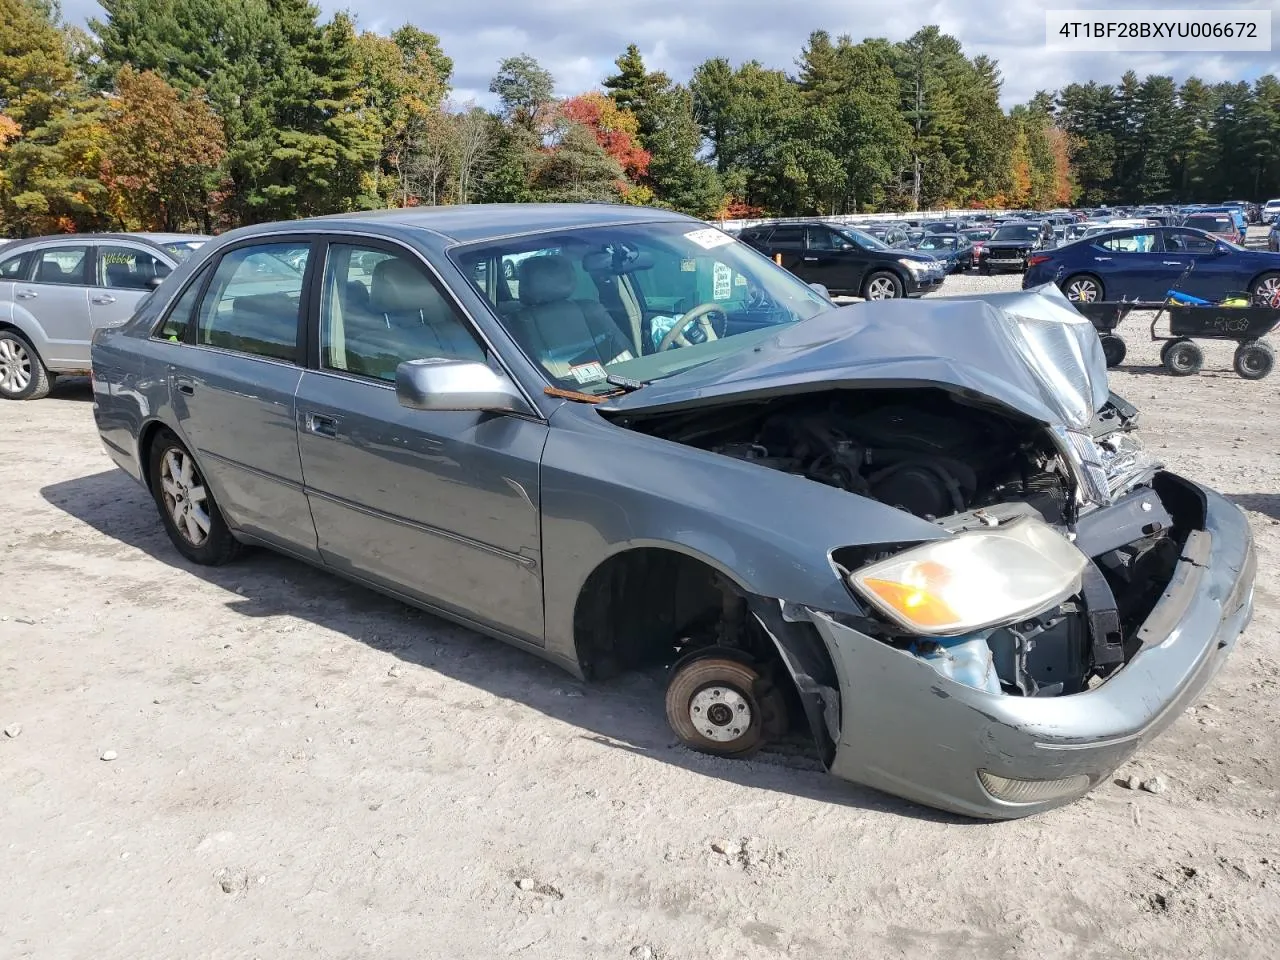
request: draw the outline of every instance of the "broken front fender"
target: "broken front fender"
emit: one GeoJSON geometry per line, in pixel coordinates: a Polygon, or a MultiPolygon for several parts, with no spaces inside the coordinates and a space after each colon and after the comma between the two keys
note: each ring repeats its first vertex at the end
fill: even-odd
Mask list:
{"type": "Polygon", "coordinates": [[[1203,528],[1192,535],[1165,593],[1140,629],[1144,647],[1124,668],[1100,686],[1071,696],[1032,698],[989,693],[951,681],[918,657],[891,647],[818,611],[807,611],[834,664],[840,696],[839,728],[830,769],[835,775],[934,807],[986,819],[1013,819],[1070,802],[1098,784],[1177,717],[1213,678],[1251,617],[1256,559],[1247,523],[1240,510],[1212,491],[1200,489],[1204,505],[1203,528]],[[978,772],[1015,781],[1063,781],[1062,791],[1048,799],[1014,803],[991,794],[978,772]]]}

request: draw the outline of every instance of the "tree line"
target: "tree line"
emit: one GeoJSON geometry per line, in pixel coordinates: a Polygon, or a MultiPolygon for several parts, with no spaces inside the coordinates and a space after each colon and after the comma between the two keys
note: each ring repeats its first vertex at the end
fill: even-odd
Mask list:
{"type": "Polygon", "coordinates": [[[387,35],[360,30],[346,13],[324,19],[310,0],[102,0],[103,16],[83,30],[62,21],[55,0],[0,0],[0,236],[103,229],[219,230],[246,223],[355,210],[450,203],[598,200],[667,207],[703,217],[828,214],[966,206],[1044,208],[1069,204],[1280,196],[1280,84],[1270,75],[1249,86],[1125,74],[1118,85],[1075,84],[1004,111],[998,63],[985,56],[968,57],[956,39],[928,26],[903,42],[812,33],[790,72],[716,57],[700,64],[683,84],[647,66],[635,45],[626,48],[599,90],[557,99],[552,74],[525,53],[500,60],[489,88],[498,105],[493,111],[452,98],[453,64],[435,35],[409,24],[387,35]]]}

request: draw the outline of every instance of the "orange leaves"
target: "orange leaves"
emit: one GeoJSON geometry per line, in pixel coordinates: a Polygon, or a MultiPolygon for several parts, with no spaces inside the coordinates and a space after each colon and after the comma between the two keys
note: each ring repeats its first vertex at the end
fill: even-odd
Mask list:
{"type": "Polygon", "coordinates": [[[597,141],[609,156],[618,162],[629,179],[635,181],[647,174],[651,156],[637,143],[637,120],[630,111],[619,108],[612,98],[598,91],[592,91],[563,101],[560,106],[561,115],[568,121],[581,124],[591,130],[597,141]]]}

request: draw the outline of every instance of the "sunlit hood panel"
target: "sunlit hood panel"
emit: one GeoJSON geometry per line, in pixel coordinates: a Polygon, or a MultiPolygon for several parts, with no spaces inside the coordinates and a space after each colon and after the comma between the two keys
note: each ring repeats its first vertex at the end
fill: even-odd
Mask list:
{"type": "Polygon", "coordinates": [[[746,399],[802,392],[825,386],[936,386],[961,394],[986,398],[1047,424],[1085,429],[1108,398],[1105,360],[1095,331],[1053,285],[1031,290],[985,296],[867,302],[833,310],[782,329],[776,336],[602,404],[601,410],[623,412],[680,408],[720,402],[729,397],[746,399]]]}

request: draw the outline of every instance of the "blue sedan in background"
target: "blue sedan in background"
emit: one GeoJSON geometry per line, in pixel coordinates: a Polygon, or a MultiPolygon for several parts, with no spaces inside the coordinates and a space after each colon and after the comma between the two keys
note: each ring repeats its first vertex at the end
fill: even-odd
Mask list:
{"type": "Polygon", "coordinates": [[[1241,291],[1270,298],[1280,291],[1280,254],[1248,250],[1188,227],[1147,227],[1104,233],[1056,249],[1031,255],[1023,281],[1024,289],[1054,281],[1069,299],[1087,302],[1126,300],[1162,301],[1171,289],[1213,301],[1241,291]]]}

